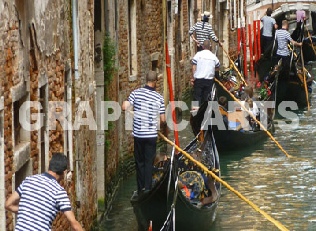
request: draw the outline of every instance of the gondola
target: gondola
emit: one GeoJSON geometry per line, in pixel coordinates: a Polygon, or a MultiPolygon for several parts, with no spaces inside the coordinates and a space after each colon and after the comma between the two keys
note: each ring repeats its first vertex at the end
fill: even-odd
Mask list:
{"type": "MultiPolygon", "coordinates": [[[[223,128],[219,128],[216,123],[216,125],[208,125],[209,127],[212,126],[214,137],[216,142],[216,146],[220,152],[225,151],[241,150],[247,148],[253,147],[263,141],[268,137],[267,132],[259,128],[261,127],[257,124],[253,127],[247,130],[246,129],[240,130],[230,130],[227,125],[223,128]]],[[[192,116],[190,121],[194,134],[198,134],[202,126],[201,122],[203,117],[204,119],[205,111],[209,105],[205,102],[199,109],[196,115],[192,116]]],[[[266,129],[270,132],[274,132],[274,127],[272,117],[273,119],[273,115],[266,117],[262,116],[260,121],[267,121],[266,129]]],[[[211,110],[217,110],[215,107],[211,110]]]]}
{"type": "MultiPolygon", "coordinates": [[[[283,70],[280,64],[279,66],[273,55],[271,55],[273,49],[272,45],[261,57],[256,64],[256,72],[258,75],[261,82],[265,81],[269,82],[274,81],[275,78],[278,78],[278,83],[276,91],[276,110],[282,101],[292,101],[296,103],[299,110],[305,109],[307,106],[307,102],[305,89],[304,84],[304,74],[302,71],[302,60],[304,61],[305,71],[305,77],[307,82],[309,93],[311,93],[311,86],[313,78],[311,74],[307,70],[309,66],[313,66],[316,60],[316,55],[314,50],[316,42],[316,37],[310,36],[299,41],[303,41],[302,49],[294,49],[293,52],[291,66],[291,70],[283,70]],[[278,68],[278,73],[276,76],[273,70],[274,69],[278,68]],[[301,50],[303,54],[303,60],[301,57],[301,50]],[[311,48],[313,44],[314,48],[311,48]]],[[[296,40],[297,33],[298,35],[301,32],[296,30],[292,34],[292,38],[296,40]]]]}
{"type": "MultiPolygon", "coordinates": [[[[216,216],[216,209],[218,205],[221,193],[221,184],[215,181],[196,165],[189,160],[183,153],[177,153],[173,150],[171,156],[155,164],[153,178],[153,187],[148,193],[140,195],[134,194],[131,199],[131,203],[137,220],[139,231],[147,231],[150,223],[152,224],[152,230],[176,231],[209,230],[216,216]],[[202,201],[207,203],[200,203],[202,201]]],[[[220,170],[219,157],[212,131],[210,130],[200,134],[200,136],[194,138],[183,150],[188,153],[195,159],[200,162],[208,169],[218,176],[220,176],[220,170]]]]}

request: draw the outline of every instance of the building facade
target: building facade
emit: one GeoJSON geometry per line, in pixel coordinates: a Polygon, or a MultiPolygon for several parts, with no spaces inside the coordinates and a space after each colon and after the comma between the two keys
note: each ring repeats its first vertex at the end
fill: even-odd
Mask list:
{"type": "MultiPolygon", "coordinates": [[[[95,173],[96,169],[96,131],[89,126],[85,126],[88,116],[95,116],[94,42],[94,32],[93,25],[94,5],[93,1],[11,1],[1,0],[0,4],[1,26],[0,30],[1,38],[0,78],[1,82],[1,125],[1,156],[0,169],[1,173],[0,188],[0,230],[13,230],[16,216],[3,210],[5,199],[14,191],[26,176],[47,171],[50,157],[55,152],[62,152],[67,155],[70,164],[69,168],[73,173],[71,180],[61,182],[70,195],[76,216],[86,228],[90,227],[97,214],[96,179],[95,173]]],[[[60,215],[54,224],[54,230],[69,230],[68,222],[60,215]]]]}
{"type": "MultiPolygon", "coordinates": [[[[131,91],[144,85],[146,73],[152,69],[159,75],[157,90],[163,95],[168,106],[170,90],[174,92],[175,100],[182,100],[183,94],[190,89],[189,81],[192,74],[190,62],[195,53],[195,47],[188,33],[190,27],[198,20],[204,11],[210,11],[213,15],[212,22],[215,32],[223,42],[225,51],[234,52],[236,29],[236,23],[231,21],[233,11],[233,1],[197,0],[146,0],[85,0],[81,1],[71,0],[61,1],[37,0],[0,0],[0,48],[0,160],[0,230],[13,230],[16,216],[4,210],[5,199],[13,192],[26,176],[47,171],[50,157],[55,152],[63,152],[68,156],[72,178],[62,182],[70,197],[77,218],[86,230],[90,230],[98,216],[110,209],[112,200],[121,179],[134,170],[133,151],[133,140],[131,134],[131,125],[120,110],[120,106],[127,98],[131,91]],[[166,56],[170,58],[172,89],[168,88],[166,56]]],[[[69,224],[60,214],[54,223],[54,230],[69,230],[69,224]]],[[[218,54],[224,67],[230,64],[222,49],[218,49],[218,54]]]]}

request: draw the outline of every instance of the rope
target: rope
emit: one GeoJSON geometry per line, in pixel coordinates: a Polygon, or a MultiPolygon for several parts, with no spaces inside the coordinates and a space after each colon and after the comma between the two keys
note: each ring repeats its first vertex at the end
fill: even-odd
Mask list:
{"type": "Polygon", "coordinates": [[[254,119],[267,134],[276,144],[280,149],[287,157],[291,157],[283,148],[279,143],[272,135],[263,125],[260,121],[257,120],[255,116],[251,113],[249,111],[244,105],[240,103],[240,102],[232,93],[228,91],[220,81],[215,78],[215,81],[232,97],[235,101],[239,103],[242,108],[247,112],[248,112],[250,116],[254,119]]]}
{"type": "Polygon", "coordinates": [[[278,221],[273,218],[265,212],[259,208],[259,207],[249,200],[239,192],[232,187],[226,182],[219,177],[212,171],[211,171],[201,163],[197,161],[188,153],[183,150],[174,143],[171,141],[160,132],[157,134],[169,144],[179,151],[187,158],[202,169],[204,171],[208,174],[210,175],[217,181],[223,185],[252,207],[253,209],[261,214],[268,220],[281,230],[283,231],[287,231],[289,230],[278,221]]]}

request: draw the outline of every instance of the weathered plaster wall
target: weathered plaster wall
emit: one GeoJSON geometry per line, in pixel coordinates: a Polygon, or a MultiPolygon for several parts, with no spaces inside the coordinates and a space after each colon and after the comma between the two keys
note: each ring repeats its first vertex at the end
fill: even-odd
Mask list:
{"type": "MultiPolygon", "coordinates": [[[[87,108],[91,109],[80,116],[89,119],[93,118],[94,126],[96,122],[96,89],[94,75],[94,29],[93,25],[94,19],[94,0],[87,0],[83,1],[78,1],[78,22],[79,28],[78,32],[79,40],[79,79],[74,82],[74,92],[76,101],[79,105],[75,104],[74,115],[81,115],[78,106],[83,106],[82,102],[86,102],[87,108]]],[[[96,127],[92,126],[83,126],[81,125],[78,131],[74,131],[75,148],[77,177],[76,182],[77,201],[80,202],[80,208],[78,211],[78,215],[85,227],[89,230],[91,223],[96,217],[97,208],[96,173],[96,127]]]]}

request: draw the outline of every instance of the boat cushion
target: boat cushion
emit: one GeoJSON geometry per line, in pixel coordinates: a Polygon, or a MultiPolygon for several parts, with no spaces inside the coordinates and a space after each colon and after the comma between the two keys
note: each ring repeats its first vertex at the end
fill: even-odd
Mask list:
{"type": "Polygon", "coordinates": [[[199,172],[195,171],[186,171],[182,173],[179,176],[180,187],[182,192],[187,198],[192,200],[197,199],[199,200],[202,199],[205,188],[204,180],[202,176],[199,172]]]}

